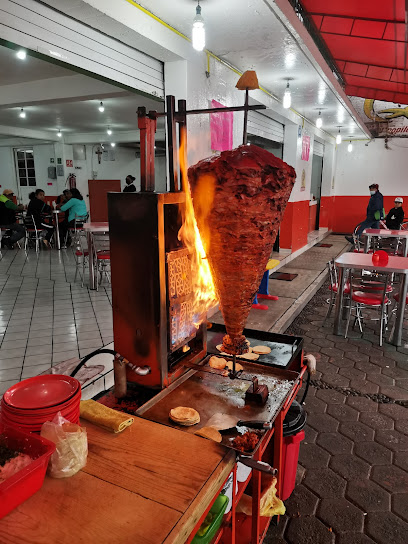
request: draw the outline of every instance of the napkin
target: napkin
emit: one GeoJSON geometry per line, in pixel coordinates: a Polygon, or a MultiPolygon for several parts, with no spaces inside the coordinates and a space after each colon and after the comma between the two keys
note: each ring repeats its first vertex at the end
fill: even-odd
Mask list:
{"type": "Polygon", "coordinates": [[[133,424],[134,418],[128,415],[105,406],[104,405],[93,400],[82,400],[80,403],[80,417],[108,430],[118,433],[123,431],[127,427],[133,424]]]}

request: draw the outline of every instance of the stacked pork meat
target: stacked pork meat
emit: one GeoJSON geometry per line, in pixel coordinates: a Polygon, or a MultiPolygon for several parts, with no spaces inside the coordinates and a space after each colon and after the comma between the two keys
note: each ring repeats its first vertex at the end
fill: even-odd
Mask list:
{"type": "Polygon", "coordinates": [[[294,169],[268,151],[252,145],[239,147],[204,160],[189,168],[188,173],[197,223],[208,259],[227,332],[223,342],[223,350],[231,354],[241,354],[248,351],[247,343],[242,333],[255,296],[257,292],[275,241],[278,231],[296,176],[294,169]]]}

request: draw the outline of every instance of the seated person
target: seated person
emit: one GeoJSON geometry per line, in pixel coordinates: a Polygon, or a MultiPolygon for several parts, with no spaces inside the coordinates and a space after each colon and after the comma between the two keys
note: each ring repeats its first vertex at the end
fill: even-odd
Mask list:
{"type": "Polygon", "coordinates": [[[136,178],[134,176],[130,175],[128,175],[125,180],[126,184],[125,189],[124,187],[123,192],[135,192],[136,190],[136,186],[135,188],[134,182],[136,178]]]}
{"type": "Polygon", "coordinates": [[[57,197],[56,204],[57,209],[60,209],[63,204],[67,202],[68,199],[67,195],[71,192],[67,189],[65,189],[62,194],[57,197]]]}
{"type": "Polygon", "coordinates": [[[45,191],[38,189],[29,195],[30,201],[27,210],[27,216],[31,216],[35,223],[36,229],[46,231],[43,240],[44,245],[48,248],[50,247],[50,240],[54,232],[54,228],[51,222],[44,217],[44,214],[51,214],[52,210],[50,206],[45,203],[45,191]]]}
{"type": "Polygon", "coordinates": [[[389,212],[386,217],[385,222],[388,229],[395,230],[400,230],[402,224],[404,219],[404,211],[402,207],[403,201],[402,197],[397,197],[394,202],[395,206],[389,212]]]}
{"type": "Polygon", "coordinates": [[[60,231],[62,240],[65,240],[69,228],[75,228],[75,218],[84,218],[87,214],[87,210],[86,205],[81,194],[77,188],[73,188],[66,194],[67,202],[60,207],[61,211],[68,212],[68,217],[66,222],[60,223],[60,231]]]}
{"type": "Polygon", "coordinates": [[[10,249],[14,249],[14,244],[25,236],[25,227],[16,222],[16,212],[24,209],[23,205],[17,205],[12,201],[14,194],[11,189],[5,189],[0,197],[0,227],[3,229],[8,229],[10,234],[2,239],[2,244],[10,249]]]}

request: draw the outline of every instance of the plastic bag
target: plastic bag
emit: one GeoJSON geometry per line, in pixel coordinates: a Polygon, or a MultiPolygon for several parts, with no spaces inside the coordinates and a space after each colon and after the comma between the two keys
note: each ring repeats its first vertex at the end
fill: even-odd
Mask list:
{"type": "Polygon", "coordinates": [[[52,455],[48,467],[48,474],[53,477],[58,478],[63,478],[72,476],[86,465],[88,451],[88,447],[86,429],[67,420],[58,412],[53,421],[43,423],[40,435],[56,444],[56,450],[52,455]]]}
{"type": "MultiPolygon", "coordinates": [[[[271,476],[262,474],[262,488],[260,500],[260,515],[264,517],[272,517],[276,515],[283,515],[286,510],[284,503],[276,495],[276,487],[277,479],[271,476]]],[[[252,497],[244,494],[241,499],[237,507],[237,511],[248,515],[252,515],[252,497]]]]}

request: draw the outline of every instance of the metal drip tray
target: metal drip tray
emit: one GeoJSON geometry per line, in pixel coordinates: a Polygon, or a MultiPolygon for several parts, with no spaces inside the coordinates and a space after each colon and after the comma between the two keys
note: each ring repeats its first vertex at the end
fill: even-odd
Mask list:
{"type": "MultiPolygon", "coordinates": [[[[295,360],[300,356],[303,346],[303,338],[295,336],[277,334],[268,332],[245,329],[243,333],[249,341],[251,346],[262,345],[269,347],[272,351],[268,354],[261,354],[255,363],[285,369],[294,368],[295,360]]],[[[218,356],[220,353],[216,346],[222,343],[223,337],[226,333],[224,325],[213,324],[211,328],[207,332],[207,352],[218,356]]],[[[296,365],[298,369],[300,365],[296,365]]]]}

